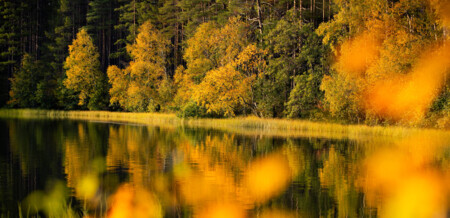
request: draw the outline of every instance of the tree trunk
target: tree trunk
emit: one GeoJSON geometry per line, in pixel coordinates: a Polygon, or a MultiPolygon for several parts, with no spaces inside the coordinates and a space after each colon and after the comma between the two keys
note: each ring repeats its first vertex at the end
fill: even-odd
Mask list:
{"type": "Polygon", "coordinates": [[[302,11],[303,7],[302,6],[302,0],[300,0],[299,3],[299,7],[300,21],[303,22],[302,11]]]}
{"type": "Polygon", "coordinates": [[[38,56],[38,51],[39,43],[38,45],[39,37],[39,13],[40,9],[39,0],[36,1],[37,6],[36,11],[36,25],[35,42],[35,55],[36,61],[39,57],[38,56]]]}
{"type": "Polygon", "coordinates": [[[326,5],[325,4],[325,0],[323,0],[322,7],[323,17],[322,21],[325,22],[325,9],[326,5]]]}
{"type": "Polygon", "coordinates": [[[261,7],[260,0],[256,0],[257,11],[258,21],[258,25],[261,37],[260,36],[260,41],[262,44],[263,28],[262,22],[261,7]]]}
{"type": "Polygon", "coordinates": [[[328,5],[328,20],[331,20],[331,0],[329,0],[328,5]]]}

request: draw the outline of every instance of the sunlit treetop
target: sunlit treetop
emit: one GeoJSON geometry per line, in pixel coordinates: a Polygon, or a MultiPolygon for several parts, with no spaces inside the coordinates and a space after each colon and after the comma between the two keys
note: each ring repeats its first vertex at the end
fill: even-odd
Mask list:
{"type": "Polygon", "coordinates": [[[69,89],[79,92],[79,105],[84,105],[86,100],[94,95],[94,93],[99,87],[99,80],[101,79],[101,75],[99,58],[99,54],[90,37],[84,28],[77,33],[77,37],[69,47],[69,55],[66,59],[64,65],[67,77],[64,81],[64,85],[69,89]]]}

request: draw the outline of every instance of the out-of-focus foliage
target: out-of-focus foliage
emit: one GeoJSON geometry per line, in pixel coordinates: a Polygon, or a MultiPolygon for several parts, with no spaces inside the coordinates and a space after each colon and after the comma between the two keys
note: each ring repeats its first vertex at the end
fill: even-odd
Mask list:
{"type": "Polygon", "coordinates": [[[317,30],[324,38],[324,42],[330,44],[336,56],[334,67],[335,72],[323,79],[322,85],[329,112],[338,118],[355,122],[364,120],[368,123],[387,122],[398,122],[408,124],[420,124],[428,112],[434,99],[440,99],[437,91],[443,89],[442,85],[445,81],[446,71],[435,66],[447,66],[446,57],[448,50],[439,48],[442,43],[446,44],[446,32],[445,22],[441,22],[446,17],[441,13],[445,8],[447,3],[442,3],[437,6],[421,0],[392,2],[386,1],[337,1],[336,5],[339,9],[333,21],[322,24],[317,30]]]}

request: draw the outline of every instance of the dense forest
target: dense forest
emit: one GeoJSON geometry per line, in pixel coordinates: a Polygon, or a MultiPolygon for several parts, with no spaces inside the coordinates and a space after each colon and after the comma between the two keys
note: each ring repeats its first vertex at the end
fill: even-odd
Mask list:
{"type": "Polygon", "coordinates": [[[450,24],[450,1],[444,0],[164,0],[0,0],[0,107],[72,110],[103,110],[141,112],[175,112],[181,117],[230,117],[250,114],[261,117],[281,117],[372,124],[401,124],[442,127],[450,127],[450,85],[446,79],[450,62],[450,48],[447,28],[450,24]]]}

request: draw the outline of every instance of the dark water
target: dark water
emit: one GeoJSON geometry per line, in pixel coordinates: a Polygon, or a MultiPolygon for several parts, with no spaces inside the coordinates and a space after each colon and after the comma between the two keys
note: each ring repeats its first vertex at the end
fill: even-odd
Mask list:
{"type": "Polygon", "coordinates": [[[17,217],[21,213],[25,217],[34,215],[60,217],[89,215],[95,217],[172,217],[393,217],[448,217],[448,205],[450,185],[450,152],[447,134],[431,133],[410,136],[399,139],[354,137],[350,139],[302,138],[269,137],[259,134],[244,135],[213,130],[176,127],[167,128],[124,124],[75,121],[67,121],[0,119],[0,203],[2,216],[17,217]]]}

